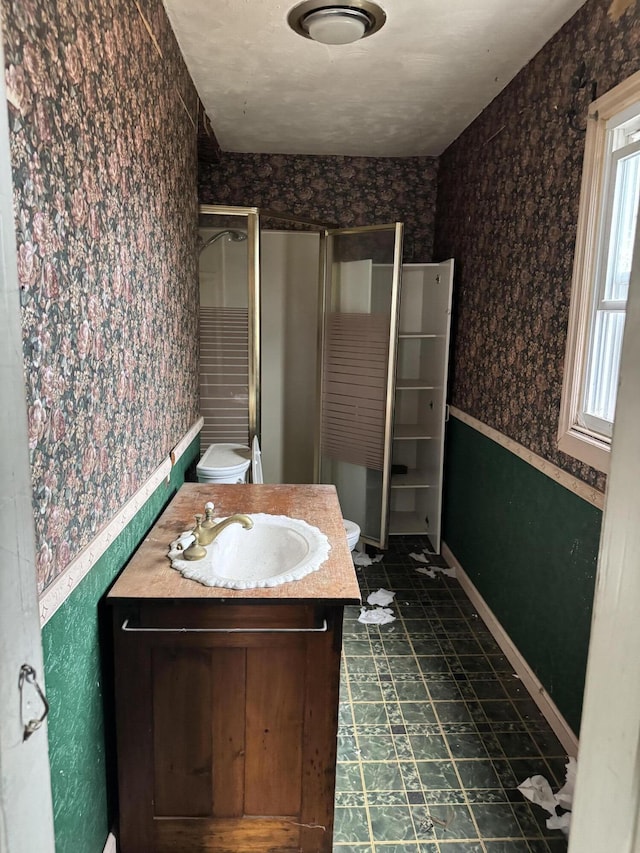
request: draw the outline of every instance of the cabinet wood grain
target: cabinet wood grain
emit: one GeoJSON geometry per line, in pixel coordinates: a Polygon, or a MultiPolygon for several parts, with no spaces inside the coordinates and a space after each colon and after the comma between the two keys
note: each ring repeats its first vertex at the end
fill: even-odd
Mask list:
{"type": "Polygon", "coordinates": [[[152,689],[154,812],[158,817],[179,814],[189,817],[208,816],[212,815],[213,763],[213,751],[211,718],[212,696],[211,656],[207,650],[159,648],[152,651],[152,689]]]}
{"type": "Polygon", "coordinates": [[[342,609],[323,607],[321,615],[329,627],[323,633],[262,634],[260,647],[255,634],[123,633],[123,610],[114,607],[119,778],[121,795],[121,853],[245,850],[327,853],[331,851],[342,609]]]}

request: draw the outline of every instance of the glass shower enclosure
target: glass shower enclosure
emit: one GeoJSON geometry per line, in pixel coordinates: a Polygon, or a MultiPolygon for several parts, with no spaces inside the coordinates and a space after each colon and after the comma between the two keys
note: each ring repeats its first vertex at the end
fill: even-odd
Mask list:
{"type": "Polygon", "coordinates": [[[199,279],[200,301],[199,336],[200,362],[200,409],[205,422],[200,436],[203,450],[213,443],[233,443],[249,445],[252,437],[260,432],[260,327],[259,222],[257,209],[202,205],[199,214],[199,279]]]}
{"type": "Polygon", "coordinates": [[[213,442],[250,445],[254,435],[260,440],[265,483],[313,483],[317,410],[317,376],[319,292],[324,250],[324,224],[265,209],[201,205],[199,219],[200,357],[200,401],[205,422],[200,440],[203,449],[213,442]]]}
{"type": "Polygon", "coordinates": [[[360,525],[363,541],[385,548],[387,543],[395,365],[402,245],[402,224],[333,230],[323,224],[257,208],[201,205],[199,224],[200,266],[200,401],[205,423],[200,440],[204,450],[211,442],[249,444],[257,434],[262,447],[265,482],[318,482],[336,485],[344,516],[360,525]]]}

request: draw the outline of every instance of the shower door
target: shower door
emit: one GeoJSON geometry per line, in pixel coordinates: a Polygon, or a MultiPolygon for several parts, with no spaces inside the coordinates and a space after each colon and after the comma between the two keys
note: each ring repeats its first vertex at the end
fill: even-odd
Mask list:
{"type": "Polygon", "coordinates": [[[322,319],[322,350],[320,384],[320,415],[317,468],[318,481],[336,485],[344,517],[359,524],[363,541],[383,548],[387,546],[396,346],[402,249],[402,223],[390,225],[327,231],[324,300],[322,319]]]}
{"type": "Polygon", "coordinates": [[[200,357],[200,409],[205,421],[201,435],[202,453],[211,443],[236,443],[249,446],[252,438],[260,429],[260,326],[258,309],[260,289],[259,262],[259,216],[256,208],[225,207],[220,205],[201,205],[199,209],[199,277],[200,299],[199,333],[200,357]]]}

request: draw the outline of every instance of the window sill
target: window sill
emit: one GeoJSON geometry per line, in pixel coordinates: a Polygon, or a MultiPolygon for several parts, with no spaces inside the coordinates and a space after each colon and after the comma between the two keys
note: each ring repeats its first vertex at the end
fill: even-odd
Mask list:
{"type": "Polygon", "coordinates": [[[558,449],[601,472],[608,474],[610,465],[611,445],[610,440],[586,433],[574,428],[560,434],[558,438],[558,449]]]}

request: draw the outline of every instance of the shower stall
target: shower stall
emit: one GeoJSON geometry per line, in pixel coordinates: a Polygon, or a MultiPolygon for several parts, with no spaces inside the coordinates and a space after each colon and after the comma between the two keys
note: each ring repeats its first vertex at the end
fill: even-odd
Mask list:
{"type": "Polygon", "coordinates": [[[360,525],[363,540],[385,548],[388,533],[397,331],[401,266],[402,224],[340,230],[277,212],[256,209],[205,205],[200,207],[200,294],[201,410],[206,420],[201,439],[203,449],[215,441],[249,444],[256,434],[261,444],[265,482],[324,482],[336,485],[344,515],[360,525]]]}

